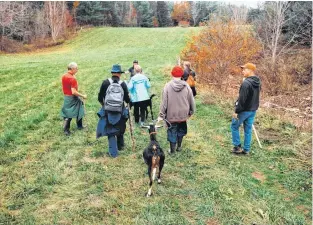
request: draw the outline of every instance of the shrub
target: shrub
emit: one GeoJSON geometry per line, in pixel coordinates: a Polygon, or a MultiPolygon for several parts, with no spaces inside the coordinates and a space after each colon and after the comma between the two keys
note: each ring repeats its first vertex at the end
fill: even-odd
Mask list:
{"type": "Polygon", "coordinates": [[[227,81],[229,75],[235,73],[240,73],[240,65],[250,61],[253,62],[258,58],[261,46],[257,40],[253,37],[251,25],[236,25],[232,22],[224,23],[218,21],[209,23],[200,33],[201,34],[192,37],[187,44],[181,55],[183,60],[187,60],[191,62],[196,70],[198,75],[198,81],[208,83],[214,83],[220,87],[227,81]]]}
{"type": "Polygon", "coordinates": [[[0,37],[0,52],[14,53],[19,52],[23,50],[23,45],[22,43],[8,38],[4,36],[0,37]]]}

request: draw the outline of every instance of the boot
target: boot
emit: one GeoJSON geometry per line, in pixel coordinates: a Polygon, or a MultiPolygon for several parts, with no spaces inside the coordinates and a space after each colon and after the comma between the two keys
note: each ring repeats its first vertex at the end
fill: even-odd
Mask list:
{"type": "Polygon", "coordinates": [[[119,151],[125,150],[124,149],[124,136],[122,135],[118,136],[117,137],[117,146],[119,151]]]}
{"type": "Polygon", "coordinates": [[[70,125],[71,119],[70,118],[66,118],[64,121],[63,126],[64,130],[64,134],[67,136],[69,136],[71,133],[69,129],[70,129],[70,125]]]}
{"type": "Polygon", "coordinates": [[[176,151],[178,152],[182,151],[182,146],[181,148],[183,137],[178,137],[177,140],[177,147],[176,151]]]}
{"type": "Polygon", "coordinates": [[[86,128],[88,126],[83,126],[83,124],[82,119],[83,121],[82,117],[80,120],[77,120],[77,128],[78,130],[82,130],[86,128]]]}
{"type": "Polygon", "coordinates": [[[170,145],[169,154],[171,154],[175,153],[176,143],[174,143],[170,142],[170,145]]]}

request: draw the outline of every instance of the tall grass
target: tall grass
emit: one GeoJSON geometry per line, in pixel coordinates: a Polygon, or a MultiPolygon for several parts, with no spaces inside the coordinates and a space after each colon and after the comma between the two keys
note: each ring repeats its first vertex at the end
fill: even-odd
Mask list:
{"type": "MultiPolygon", "coordinates": [[[[150,198],[145,197],[148,184],[148,178],[141,154],[149,139],[147,131],[135,127],[136,150],[132,153],[129,132],[125,134],[126,148],[115,160],[106,155],[108,146],[105,138],[95,140],[95,133],[99,105],[97,101],[98,91],[103,80],[109,77],[111,66],[119,62],[126,71],[135,58],[152,81],[152,93],[157,95],[153,103],[154,114],[158,112],[162,87],[169,79],[169,70],[174,64],[177,56],[185,43],[185,37],[191,32],[198,32],[195,28],[142,29],[138,28],[97,28],[83,32],[76,38],[52,49],[29,54],[0,55],[0,64],[1,97],[0,106],[0,224],[211,224],[309,224],[311,219],[311,175],[308,164],[298,160],[297,151],[303,147],[303,141],[311,136],[307,133],[300,133],[290,125],[280,126],[274,131],[278,141],[264,142],[264,149],[259,149],[254,141],[252,155],[248,157],[237,157],[230,154],[229,112],[226,106],[215,103],[206,105],[199,95],[197,99],[197,114],[189,121],[188,134],[183,143],[183,151],[172,156],[167,155],[163,175],[163,184],[154,186],[154,195],[150,198]],[[66,69],[66,65],[72,61],[78,62],[79,68],[78,78],[80,92],[89,94],[86,105],[87,113],[84,123],[88,125],[88,130],[78,131],[72,122],[73,135],[65,137],[62,132],[62,121],[59,114],[63,102],[60,78],[66,69]],[[264,175],[264,180],[259,180],[253,176],[254,171],[264,175]],[[298,136],[298,141],[287,141],[292,136],[298,136]]],[[[166,131],[161,129],[157,136],[162,147],[167,150],[166,131]]],[[[274,118],[272,122],[280,123],[274,118]]]]}

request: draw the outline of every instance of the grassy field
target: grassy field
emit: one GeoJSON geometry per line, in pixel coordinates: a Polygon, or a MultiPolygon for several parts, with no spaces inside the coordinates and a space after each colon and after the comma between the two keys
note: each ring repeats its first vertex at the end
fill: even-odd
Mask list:
{"type": "MultiPolygon", "coordinates": [[[[149,139],[146,131],[135,127],[136,151],[132,153],[129,131],[125,137],[127,147],[116,160],[107,156],[107,138],[96,140],[95,135],[99,105],[97,95],[102,81],[110,76],[111,64],[120,63],[125,70],[131,66],[132,60],[137,59],[151,80],[152,90],[157,96],[154,102],[154,113],[157,114],[163,85],[170,79],[168,70],[175,64],[176,58],[184,45],[187,35],[198,30],[190,28],[140,29],[136,28],[98,28],[82,31],[77,37],[62,46],[29,54],[0,55],[0,224],[199,224],[311,224],[312,213],[311,202],[311,160],[304,157],[301,150],[311,148],[311,133],[297,130],[293,125],[264,114],[258,117],[257,126],[262,137],[264,148],[260,150],[254,140],[252,147],[252,154],[247,157],[239,157],[231,154],[230,113],[231,108],[224,104],[218,104],[213,95],[211,101],[207,101],[202,93],[197,97],[197,113],[189,122],[188,135],[183,143],[184,151],[171,157],[167,154],[163,173],[163,184],[154,186],[154,195],[150,198],[144,197],[148,187],[148,178],[141,154],[149,139]],[[64,137],[62,130],[62,121],[59,115],[63,100],[60,79],[70,61],[78,62],[79,72],[77,76],[80,91],[88,94],[86,123],[89,129],[79,132],[72,123],[73,136],[64,137]]],[[[161,129],[158,135],[162,147],[167,150],[166,131],[161,129]]]]}

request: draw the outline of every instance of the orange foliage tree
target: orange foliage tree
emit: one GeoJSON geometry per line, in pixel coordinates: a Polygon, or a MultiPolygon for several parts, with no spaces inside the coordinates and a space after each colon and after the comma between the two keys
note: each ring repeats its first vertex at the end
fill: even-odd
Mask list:
{"type": "Polygon", "coordinates": [[[259,55],[262,46],[259,43],[253,36],[251,28],[249,25],[236,25],[231,22],[227,23],[217,22],[211,22],[199,34],[191,37],[181,54],[181,58],[191,62],[198,75],[198,81],[204,83],[213,83],[217,85],[221,88],[223,84],[228,83],[228,78],[230,74],[236,73],[240,73],[240,65],[244,64],[249,61],[253,62],[259,55]]]}
{"type": "Polygon", "coordinates": [[[178,22],[178,23],[182,21],[187,21],[189,22],[191,18],[190,3],[188,2],[182,2],[178,3],[175,3],[173,9],[173,11],[171,15],[172,19],[178,22]]]}

